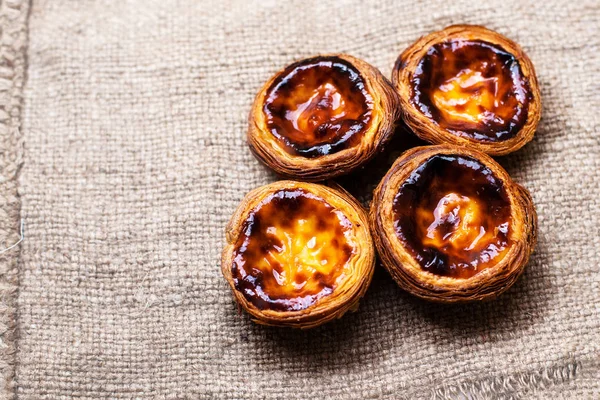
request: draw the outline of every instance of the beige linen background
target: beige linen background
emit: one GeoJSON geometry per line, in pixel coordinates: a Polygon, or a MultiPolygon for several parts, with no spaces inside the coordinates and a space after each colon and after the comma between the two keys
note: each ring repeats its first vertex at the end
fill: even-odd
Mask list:
{"type": "MultiPolygon", "coordinates": [[[[19,254],[2,259],[2,280],[18,261],[17,356],[5,350],[3,360],[16,365],[15,383],[8,368],[4,396],[26,399],[95,398],[216,398],[319,398],[591,399],[600,397],[600,280],[598,258],[600,247],[600,9],[597,0],[522,2],[517,0],[400,2],[330,1],[96,1],[36,0],[31,3],[22,125],[25,153],[18,188],[27,232],[19,254]],[[224,225],[246,191],[277,178],[254,159],[245,145],[246,119],[254,94],[272,73],[295,59],[325,52],[345,52],[365,59],[389,75],[396,56],[419,36],[454,23],[476,23],[495,29],[520,43],[534,61],[542,90],[545,113],[533,143],[501,160],[515,179],[531,190],[539,213],[541,240],[522,280],[495,302],[454,307],[424,303],[402,292],[380,267],[358,312],[310,332],[257,327],[237,308],[218,268],[224,225]]],[[[19,134],[2,128],[2,204],[11,203],[10,223],[0,228],[18,239],[16,184],[3,169],[20,164],[20,156],[6,164],[4,154],[20,154],[19,134]]],[[[371,186],[381,177],[379,168],[369,168],[345,181],[366,202],[371,186]]],[[[399,137],[380,162],[392,160],[409,139],[399,137]]],[[[9,318],[16,294],[14,286],[1,290],[9,318]]],[[[20,4],[17,15],[25,16],[27,5],[20,4]]]]}

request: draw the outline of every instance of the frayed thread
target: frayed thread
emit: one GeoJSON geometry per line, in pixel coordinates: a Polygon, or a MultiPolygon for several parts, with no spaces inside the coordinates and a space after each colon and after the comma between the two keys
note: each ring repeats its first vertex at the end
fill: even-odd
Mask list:
{"type": "Polygon", "coordinates": [[[18,246],[24,239],[25,238],[24,233],[24,221],[25,220],[21,219],[20,224],[20,237],[17,242],[16,242],[10,246],[4,249],[0,250],[0,255],[5,253],[18,246]]]}

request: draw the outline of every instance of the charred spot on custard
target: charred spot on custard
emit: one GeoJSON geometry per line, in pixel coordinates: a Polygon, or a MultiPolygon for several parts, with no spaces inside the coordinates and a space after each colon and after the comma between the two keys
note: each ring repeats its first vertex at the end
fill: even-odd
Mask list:
{"type": "Polygon", "coordinates": [[[394,215],[394,227],[398,237],[423,269],[437,275],[458,278],[469,278],[484,269],[497,264],[504,256],[513,242],[510,238],[511,220],[511,210],[507,192],[501,180],[487,167],[475,159],[466,156],[444,155],[435,155],[423,162],[400,187],[394,199],[393,209],[394,215]]]}
{"type": "Polygon", "coordinates": [[[360,142],[372,119],[373,101],[367,90],[364,80],[359,71],[347,61],[335,56],[310,58],[291,65],[280,74],[268,89],[263,109],[266,119],[267,128],[289,154],[312,158],[335,153],[354,146],[360,142]]]}
{"type": "Polygon", "coordinates": [[[260,309],[268,309],[280,311],[297,311],[311,306],[319,299],[332,293],[340,282],[346,277],[348,262],[356,250],[352,237],[352,224],[343,213],[333,207],[323,199],[302,189],[281,189],[271,194],[257,205],[249,214],[244,224],[242,233],[235,246],[232,273],[235,288],[250,302],[260,309]]]}
{"type": "Polygon", "coordinates": [[[527,78],[524,76],[518,61],[515,56],[497,45],[479,40],[453,39],[432,45],[419,62],[411,80],[412,90],[411,102],[421,113],[452,134],[477,140],[491,142],[499,142],[513,138],[526,123],[529,105],[532,95],[527,78]]]}

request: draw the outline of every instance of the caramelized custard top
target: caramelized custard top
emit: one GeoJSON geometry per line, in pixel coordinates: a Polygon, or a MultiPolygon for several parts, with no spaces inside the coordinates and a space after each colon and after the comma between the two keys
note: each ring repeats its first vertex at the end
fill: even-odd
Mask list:
{"type": "Polygon", "coordinates": [[[311,158],[334,153],[353,146],[359,143],[372,118],[373,101],[367,90],[362,76],[350,63],[338,57],[329,56],[307,59],[291,65],[276,79],[268,90],[263,109],[269,130],[289,154],[311,158]]]}
{"type": "Polygon", "coordinates": [[[423,269],[438,275],[459,278],[469,278],[482,270],[498,263],[504,256],[511,245],[510,232],[511,228],[510,203],[503,184],[490,169],[475,159],[469,157],[450,155],[434,155],[419,166],[400,187],[395,197],[393,207],[396,234],[423,269]]]}
{"type": "Polygon", "coordinates": [[[507,140],[515,136],[526,122],[529,104],[532,97],[528,81],[523,75],[518,60],[500,47],[484,41],[453,39],[432,46],[420,61],[412,78],[412,103],[426,116],[436,122],[439,126],[455,135],[483,141],[496,142],[507,140]]]}
{"type": "Polygon", "coordinates": [[[235,248],[232,275],[236,289],[258,308],[282,311],[295,311],[307,308],[323,297],[331,294],[347,275],[348,262],[355,251],[352,232],[352,224],[343,213],[333,207],[323,199],[302,189],[282,189],[268,196],[249,214],[235,248]]]}

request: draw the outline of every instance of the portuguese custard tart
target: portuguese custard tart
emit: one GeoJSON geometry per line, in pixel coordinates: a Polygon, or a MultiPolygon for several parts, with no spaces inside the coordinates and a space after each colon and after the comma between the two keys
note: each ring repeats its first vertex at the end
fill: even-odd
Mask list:
{"type": "Polygon", "coordinates": [[[281,175],[308,181],[316,181],[344,174],[371,159],[389,139],[394,131],[395,123],[400,117],[398,96],[391,84],[376,68],[352,56],[339,54],[318,56],[293,63],[276,74],[265,84],[256,97],[249,118],[248,141],[251,149],[258,159],[281,175]]]}
{"type": "Polygon", "coordinates": [[[504,155],[519,149],[532,139],[541,115],[540,93],[534,68],[529,58],[518,45],[504,36],[480,26],[464,25],[454,25],[421,38],[403,52],[398,59],[393,70],[392,80],[399,95],[405,122],[420,138],[434,144],[450,144],[464,146],[493,155],[504,155]]]}
{"type": "Polygon", "coordinates": [[[288,181],[280,181],[253,190],[245,197],[229,223],[226,231],[227,243],[222,254],[222,271],[231,288],[238,303],[253,316],[254,321],[260,324],[301,328],[310,328],[340,317],[347,311],[356,309],[372,278],[374,268],[375,250],[370,235],[367,215],[358,202],[342,189],[311,183],[288,181]]]}
{"type": "Polygon", "coordinates": [[[527,190],[511,180],[507,172],[490,157],[480,152],[453,145],[417,147],[406,152],[397,160],[375,190],[370,212],[370,221],[375,243],[384,266],[403,289],[421,298],[442,302],[464,302],[491,298],[507,290],[521,274],[535,245],[537,230],[537,216],[531,198],[527,190]]]}

